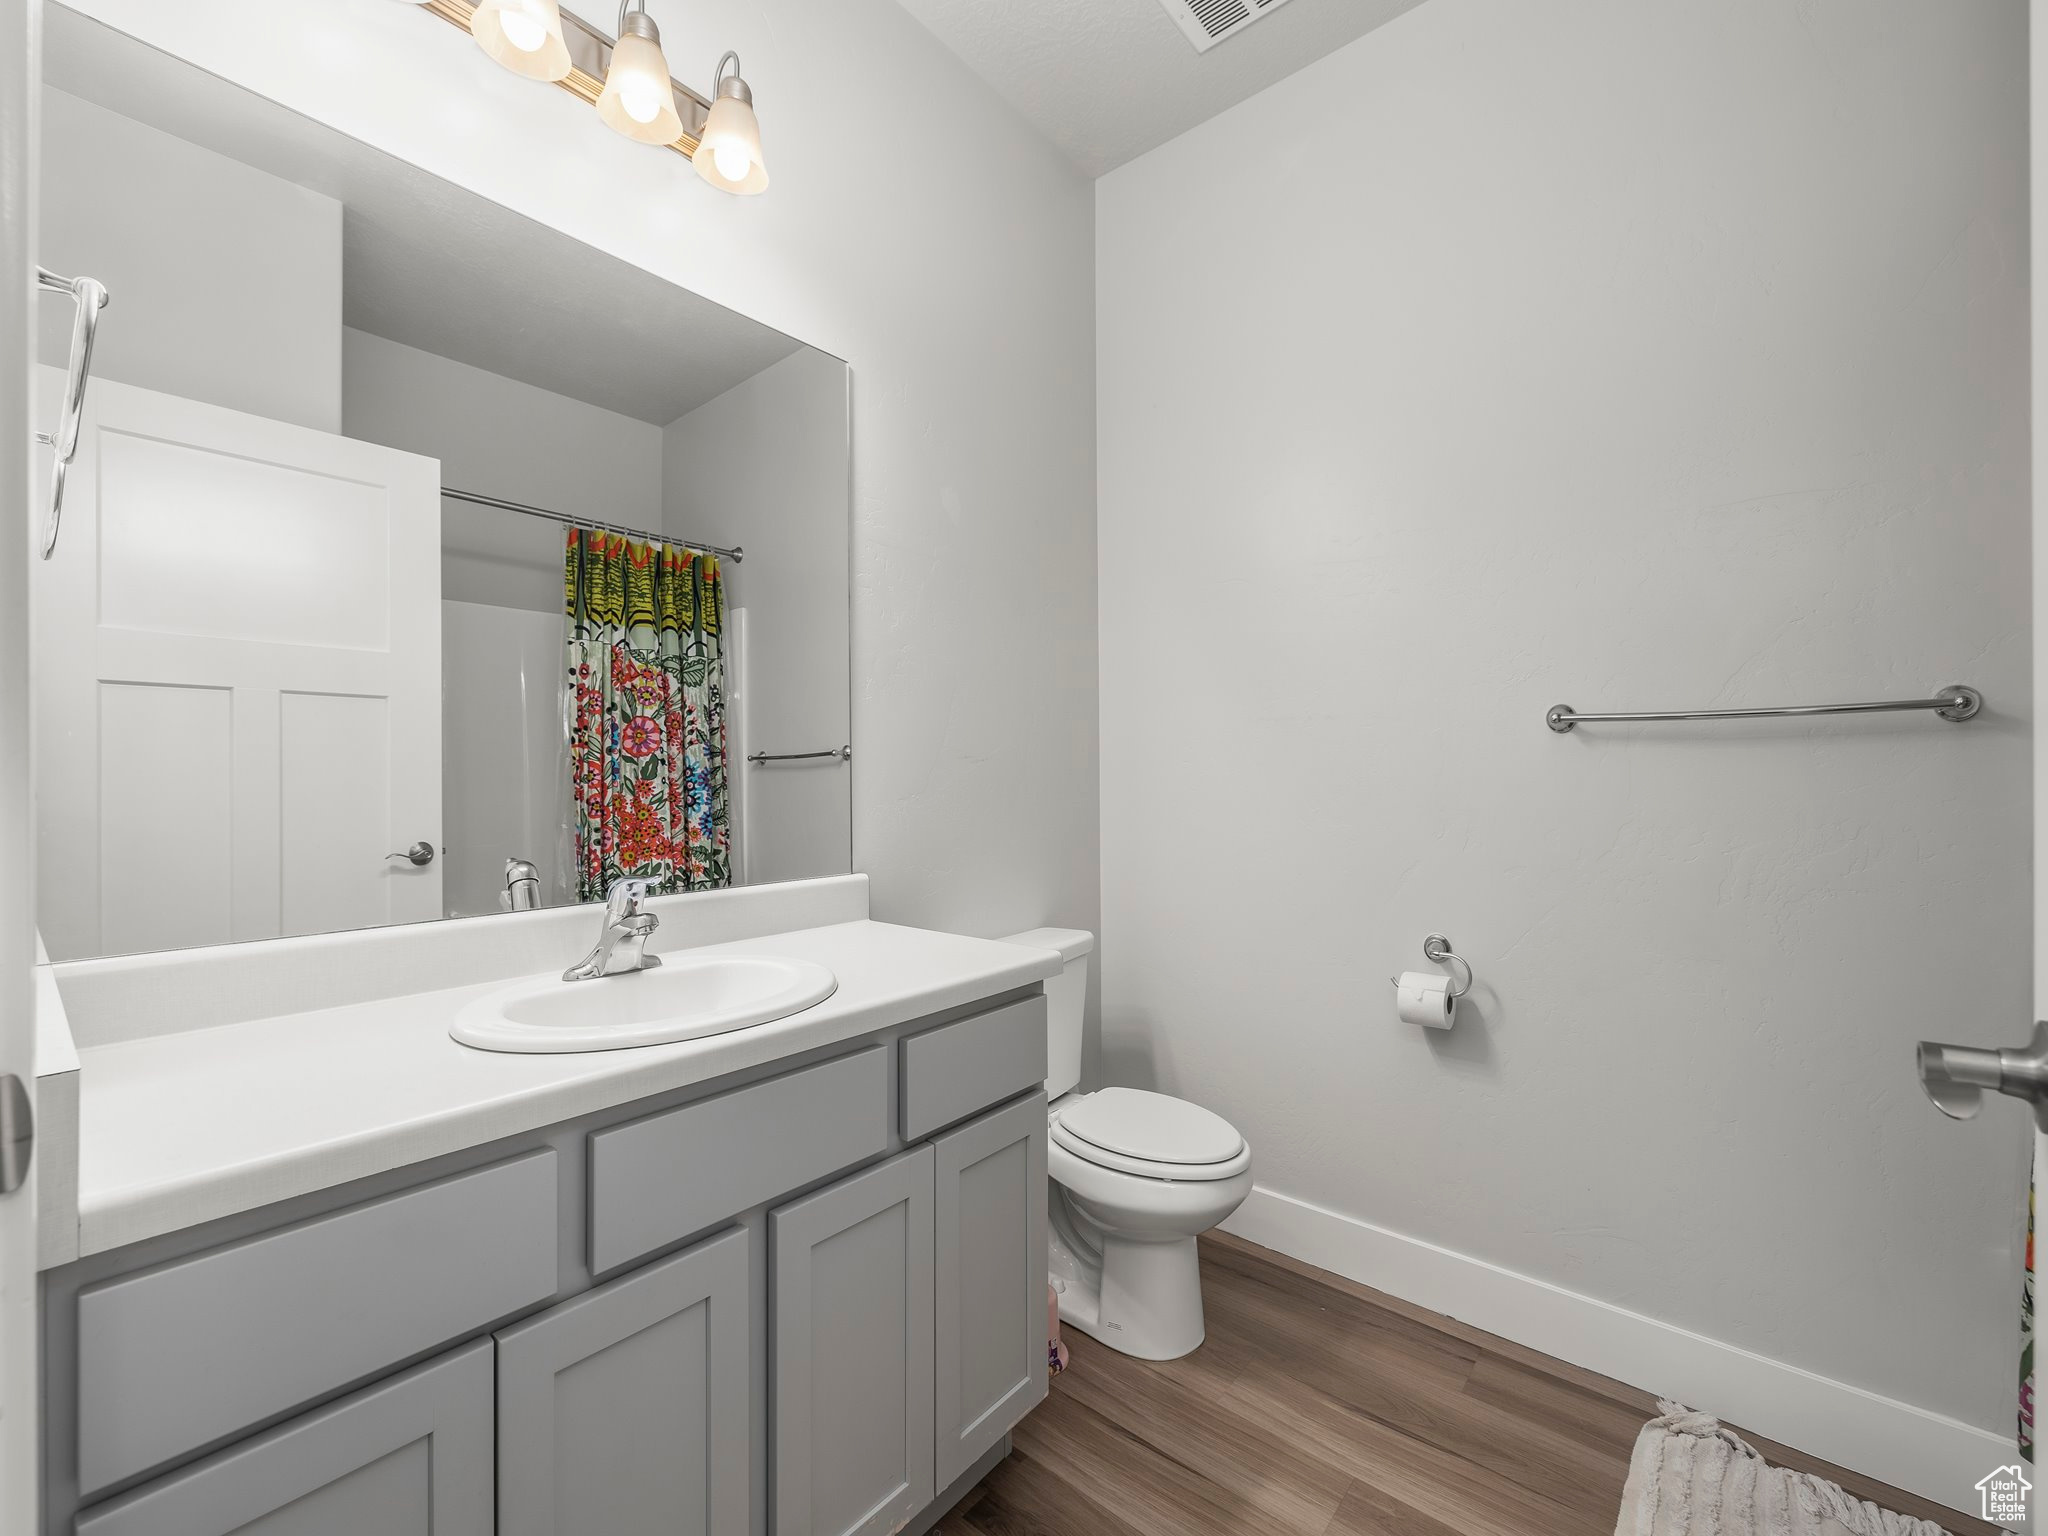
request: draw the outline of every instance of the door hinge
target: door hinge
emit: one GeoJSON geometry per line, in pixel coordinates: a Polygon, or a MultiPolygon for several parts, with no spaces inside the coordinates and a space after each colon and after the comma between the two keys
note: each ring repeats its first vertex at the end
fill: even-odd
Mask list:
{"type": "Polygon", "coordinates": [[[21,1078],[13,1074],[0,1075],[0,1195],[13,1193],[26,1182],[32,1157],[34,1136],[33,1112],[26,1087],[21,1078]]]}

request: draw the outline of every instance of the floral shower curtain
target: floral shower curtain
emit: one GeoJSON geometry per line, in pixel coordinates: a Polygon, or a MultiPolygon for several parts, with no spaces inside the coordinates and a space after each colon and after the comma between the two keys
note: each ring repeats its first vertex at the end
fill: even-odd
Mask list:
{"type": "Polygon", "coordinates": [[[647,877],[660,894],[721,887],[730,884],[729,822],[721,633],[725,600],[717,558],[678,546],[642,542],[599,530],[571,528],[566,549],[567,682],[577,898],[598,901],[620,876],[647,877]]]}

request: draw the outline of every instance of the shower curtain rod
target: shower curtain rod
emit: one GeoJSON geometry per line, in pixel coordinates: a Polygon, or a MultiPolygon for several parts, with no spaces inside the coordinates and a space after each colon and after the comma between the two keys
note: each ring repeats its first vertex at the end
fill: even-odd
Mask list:
{"type": "Polygon", "coordinates": [[[441,497],[475,505],[518,513],[570,526],[591,528],[636,539],[660,543],[679,543],[691,549],[729,559],[740,564],[744,558],[742,546],[721,547],[585,518],[573,517],[550,510],[443,485],[441,489],[441,497]]]}

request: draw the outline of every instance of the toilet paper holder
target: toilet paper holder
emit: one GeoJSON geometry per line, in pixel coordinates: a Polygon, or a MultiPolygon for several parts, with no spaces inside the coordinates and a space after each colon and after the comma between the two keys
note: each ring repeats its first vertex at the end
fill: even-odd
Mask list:
{"type": "MultiPolygon", "coordinates": [[[[1476,975],[1469,961],[1454,952],[1451,939],[1440,933],[1431,933],[1423,940],[1422,951],[1426,959],[1436,964],[1446,966],[1455,965],[1463,968],[1464,978],[1462,985],[1456,985],[1447,993],[1451,999],[1461,998],[1470,990],[1476,975]]],[[[1398,977],[1389,977],[1390,984],[1398,987],[1400,983],[1398,977]]]]}

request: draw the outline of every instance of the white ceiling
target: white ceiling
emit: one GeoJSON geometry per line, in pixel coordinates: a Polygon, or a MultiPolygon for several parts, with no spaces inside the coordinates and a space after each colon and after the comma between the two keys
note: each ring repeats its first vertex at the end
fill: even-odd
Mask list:
{"type": "Polygon", "coordinates": [[[1171,139],[1414,7],[1422,0],[1292,0],[1204,53],[1197,52],[1156,0],[898,0],[903,6],[1091,177],[1101,174],[1171,139]]]}
{"type": "Polygon", "coordinates": [[[343,204],[343,324],[656,425],[665,425],[798,349],[801,343],[660,278],[129,38],[58,4],[46,7],[45,78],[49,84],[167,133],[334,198],[343,204]]]}

